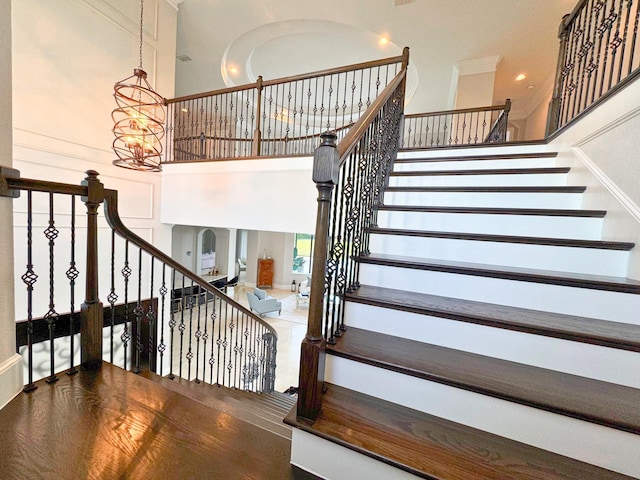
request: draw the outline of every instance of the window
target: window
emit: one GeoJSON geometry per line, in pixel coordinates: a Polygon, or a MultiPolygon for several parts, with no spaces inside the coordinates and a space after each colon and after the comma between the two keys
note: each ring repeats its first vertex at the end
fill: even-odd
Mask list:
{"type": "Polygon", "coordinates": [[[295,234],[293,253],[292,273],[311,274],[311,269],[314,242],[314,236],[309,234],[295,234]]]}

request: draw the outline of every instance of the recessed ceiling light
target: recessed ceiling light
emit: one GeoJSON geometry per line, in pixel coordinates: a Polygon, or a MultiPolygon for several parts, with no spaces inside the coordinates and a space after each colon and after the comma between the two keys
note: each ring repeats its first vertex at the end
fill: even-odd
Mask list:
{"type": "Polygon", "coordinates": [[[515,78],[516,81],[521,81],[527,78],[526,74],[522,73],[518,75],[515,78]]]}
{"type": "Polygon", "coordinates": [[[379,39],[379,45],[384,46],[388,45],[390,41],[388,37],[384,36],[381,36],[379,39]]]}
{"type": "Polygon", "coordinates": [[[236,75],[239,73],[239,68],[236,66],[230,66],[229,71],[231,74],[236,75]]]}
{"type": "Polygon", "coordinates": [[[531,84],[532,85],[528,85],[527,89],[531,90],[535,88],[535,85],[531,84]]]}

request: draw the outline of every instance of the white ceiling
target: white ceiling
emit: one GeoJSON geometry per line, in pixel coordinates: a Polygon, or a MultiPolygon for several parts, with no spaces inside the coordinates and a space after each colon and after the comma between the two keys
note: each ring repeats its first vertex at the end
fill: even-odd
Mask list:
{"type": "Polygon", "coordinates": [[[503,57],[496,70],[494,101],[500,103],[510,97],[513,103],[512,118],[524,118],[545,98],[552,86],[558,47],[557,32],[561,17],[572,10],[577,0],[418,0],[407,5],[395,6],[395,0],[325,0],[321,2],[306,0],[184,0],[179,4],[178,23],[177,56],[188,55],[193,61],[176,61],[176,96],[223,88],[227,85],[249,83],[259,75],[269,79],[357,62],[398,55],[404,46],[410,46],[411,80],[416,86],[416,92],[406,110],[410,113],[449,109],[452,74],[457,63],[497,55],[503,57]],[[382,34],[390,39],[389,45],[380,46],[378,40],[382,34]],[[520,73],[527,73],[527,79],[518,83],[513,79],[520,73]],[[237,73],[229,74],[229,66],[236,67],[237,73]]]}

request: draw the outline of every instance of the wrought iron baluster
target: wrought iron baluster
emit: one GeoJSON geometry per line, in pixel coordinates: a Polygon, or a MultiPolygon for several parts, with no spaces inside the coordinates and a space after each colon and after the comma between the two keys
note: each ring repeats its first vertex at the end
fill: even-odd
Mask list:
{"type": "Polygon", "coordinates": [[[589,15],[586,13],[589,12],[592,16],[592,10],[584,10],[580,16],[582,23],[580,27],[581,35],[580,48],[578,51],[578,55],[579,59],[578,64],[579,87],[576,93],[578,111],[582,111],[586,105],[586,100],[584,96],[585,90],[585,78],[587,75],[587,61],[589,51],[593,44],[590,39],[590,27],[591,27],[589,15]]]}
{"type": "Polygon", "coordinates": [[[636,44],[638,33],[640,21],[640,5],[637,1],[635,4],[636,12],[635,19],[634,23],[633,36],[631,43],[628,73],[629,75],[634,69],[634,59],[636,51],[636,44]]]}
{"type": "MultiPolygon", "coordinates": [[[[191,370],[193,355],[192,345],[193,335],[193,316],[194,310],[199,303],[200,287],[196,285],[195,287],[192,279],[191,282],[189,297],[188,329],[187,338],[187,351],[186,355],[187,363],[187,379],[192,380],[191,370]]],[[[182,339],[184,334],[185,327],[181,333],[182,339]]],[[[182,352],[181,354],[181,360],[182,358],[182,352]]]]}
{"type": "Polygon", "coordinates": [[[142,318],[144,314],[144,310],[142,304],[142,249],[138,249],[138,294],[136,307],[134,307],[135,323],[136,327],[135,336],[135,350],[134,365],[133,372],[138,373],[142,372],[141,365],[141,355],[143,350],[142,337],[142,318]]]}
{"type": "MultiPolygon", "coordinates": [[[[162,269],[162,285],[160,290],[161,296],[161,304],[160,327],[160,338],[158,347],[159,359],[159,365],[157,364],[156,374],[164,375],[164,367],[163,363],[164,357],[164,353],[166,349],[164,332],[165,334],[165,303],[166,295],[168,292],[166,284],[166,264],[163,262],[162,269]]],[[[171,307],[171,295],[170,298],[170,315],[172,318],[171,307]]]]}
{"type": "MultiPolygon", "coordinates": [[[[608,89],[611,89],[613,82],[614,73],[618,48],[623,44],[624,40],[620,35],[620,31],[623,13],[623,6],[624,0],[618,0],[619,6],[617,16],[617,21],[615,33],[612,40],[609,42],[609,46],[612,50],[611,55],[611,67],[609,71],[608,89]]],[[[622,57],[620,57],[619,64],[622,65],[622,57]]]]}
{"type": "MultiPolygon", "coordinates": [[[[202,303],[207,303],[209,294],[210,293],[206,290],[203,291],[198,285],[199,295],[197,305],[197,316],[195,336],[196,345],[195,358],[195,379],[196,383],[200,383],[199,373],[199,369],[200,341],[202,335],[201,326],[201,309],[202,303]]],[[[191,333],[190,338],[191,340],[191,333]]]]}
{"type": "Polygon", "coordinates": [[[174,314],[178,311],[182,312],[183,299],[182,293],[179,298],[176,298],[176,271],[172,269],[171,303],[169,326],[170,343],[169,350],[169,373],[168,378],[172,379],[176,378],[173,372],[175,344],[175,328],[177,325],[177,321],[174,314]]]}
{"type": "MultiPolygon", "coordinates": [[[[633,0],[627,0],[627,10],[625,16],[625,23],[624,30],[622,38],[620,56],[616,83],[620,82],[622,78],[624,67],[626,48],[629,30],[629,22],[630,22],[633,0]]],[[[622,0],[621,2],[621,9],[622,7],[622,0]]]]}
{"type": "Polygon", "coordinates": [[[76,231],[76,196],[71,194],[71,219],[70,232],[71,236],[70,243],[70,264],[68,269],[66,275],[70,283],[70,325],[69,329],[70,343],[70,365],[67,374],[72,375],[78,372],[75,363],[75,336],[74,321],[76,317],[75,304],[75,282],[79,274],[76,265],[75,257],[76,231]]]}
{"type": "Polygon", "coordinates": [[[612,0],[611,4],[611,8],[607,17],[603,21],[601,28],[604,28],[606,32],[606,40],[603,45],[604,49],[604,52],[602,68],[600,69],[601,75],[599,94],[598,97],[601,97],[603,94],[605,82],[605,77],[607,73],[607,65],[609,54],[609,48],[611,41],[611,35],[613,24],[615,20],[616,16],[615,9],[615,0],[612,0]]]}
{"type": "MultiPolygon", "coordinates": [[[[208,328],[209,312],[209,300],[205,301],[204,314],[203,325],[204,323],[204,330],[202,334],[202,372],[202,376],[203,382],[206,382],[206,376],[207,354],[207,343],[209,336],[208,328]]],[[[215,296],[212,296],[211,301],[215,306],[215,296]]]]}
{"type": "MultiPolygon", "coordinates": [[[[154,372],[156,367],[155,363],[156,345],[155,331],[156,327],[157,313],[154,308],[154,269],[155,257],[151,255],[150,264],[150,283],[149,306],[147,313],[148,327],[148,356],[149,354],[148,367],[149,371],[154,372]]],[[[164,301],[164,295],[161,291],[162,301],[164,301]]]]}
{"type": "Polygon", "coordinates": [[[109,362],[113,364],[114,362],[114,337],[115,315],[115,305],[118,299],[115,289],[115,230],[111,230],[111,234],[110,271],[110,292],[107,297],[110,307],[109,334],[110,339],[109,348],[109,362]]]}
{"type": "MultiPolygon", "coordinates": [[[[231,386],[231,371],[232,367],[231,356],[231,349],[227,352],[227,348],[233,343],[233,330],[234,326],[233,321],[233,317],[229,318],[229,310],[226,304],[224,306],[224,317],[226,326],[225,331],[224,359],[224,365],[227,370],[227,386],[231,386]],[[227,353],[229,354],[229,363],[227,363],[227,353]],[[229,332],[227,341],[227,328],[229,332]]],[[[223,381],[224,383],[224,376],[223,381]]]]}
{"type": "MultiPolygon", "coordinates": [[[[596,27],[596,46],[594,51],[595,57],[591,64],[593,71],[593,82],[591,96],[589,103],[590,104],[595,101],[598,82],[598,76],[597,74],[600,67],[600,54],[603,42],[604,30],[601,31],[599,27],[596,27]]],[[[603,8],[606,4],[601,0],[596,0],[593,7],[596,12],[595,26],[599,24],[600,12],[603,12],[603,22],[605,13],[603,8]]]]}
{"type": "Polygon", "coordinates": [[[50,374],[46,381],[48,383],[58,382],[58,378],[55,373],[55,347],[54,343],[56,322],[59,316],[55,309],[54,294],[55,279],[54,258],[55,239],[59,236],[59,230],[55,227],[54,212],[54,196],[52,192],[49,193],[49,219],[48,228],[43,232],[48,241],[49,251],[49,308],[44,317],[48,326],[50,355],[50,374]]]}
{"type": "Polygon", "coordinates": [[[27,289],[27,338],[28,360],[28,383],[24,386],[23,391],[28,392],[35,390],[37,387],[33,381],[33,287],[37,280],[38,276],[33,269],[32,255],[33,251],[33,212],[32,191],[28,189],[27,194],[27,260],[26,271],[21,278],[27,289]]]}
{"type": "Polygon", "coordinates": [[[214,366],[217,362],[216,361],[216,357],[214,353],[214,349],[217,343],[218,342],[214,342],[215,331],[217,315],[216,310],[216,306],[217,302],[215,298],[214,299],[210,316],[211,322],[211,337],[212,339],[210,349],[209,368],[210,366],[210,379],[209,383],[213,384],[213,376],[214,366]]]}

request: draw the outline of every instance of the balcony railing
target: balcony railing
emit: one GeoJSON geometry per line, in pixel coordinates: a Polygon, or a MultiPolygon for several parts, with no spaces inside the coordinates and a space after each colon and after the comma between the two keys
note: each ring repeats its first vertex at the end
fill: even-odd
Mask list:
{"type": "Polygon", "coordinates": [[[277,334],[271,326],[208,282],[188,270],[123,225],[118,214],[118,191],[106,189],[98,179],[97,172],[90,171],[81,186],[20,178],[15,170],[1,168],[0,195],[16,197],[16,265],[27,266],[16,284],[16,313],[25,320],[17,322],[17,344],[27,367],[25,391],[33,390],[35,379],[46,377],[47,382],[56,382],[59,372],[75,373],[80,364],[90,368],[99,366],[103,360],[136,372],[148,369],[158,374],[255,391],[273,392],[276,366],[277,334]],[[98,216],[98,210],[104,203],[104,217],[98,216]],[[86,213],[81,213],[82,202],[86,207],[86,213]],[[102,298],[109,304],[103,308],[102,298]]]}
{"type": "Polygon", "coordinates": [[[400,70],[405,56],[399,56],[273,80],[263,80],[261,76],[252,84],[168,100],[166,148],[166,163],[183,162],[262,156],[299,155],[311,155],[317,146],[321,133],[330,130],[342,138],[400,70]]]}
{"type": "Polygon", "coordinates": [[[504,105],[473,108],[406,115],[401,143],[402,148],[419,149],[437,148],[466,145],[501,143],[506,141],[508,117],[512,103],[507,99],[504,105]]]}
{"type": "Polygon", "coordinates": [[[560,44],[554,91],[549,110],[547,136],[562,128],[619,89],[630,83],[640,72],[640,44],[638,37],[640,18],[640,4],[631,0],[580,0],[571,14],[566,15],[562,20],[559,31],[560,44]]]}

